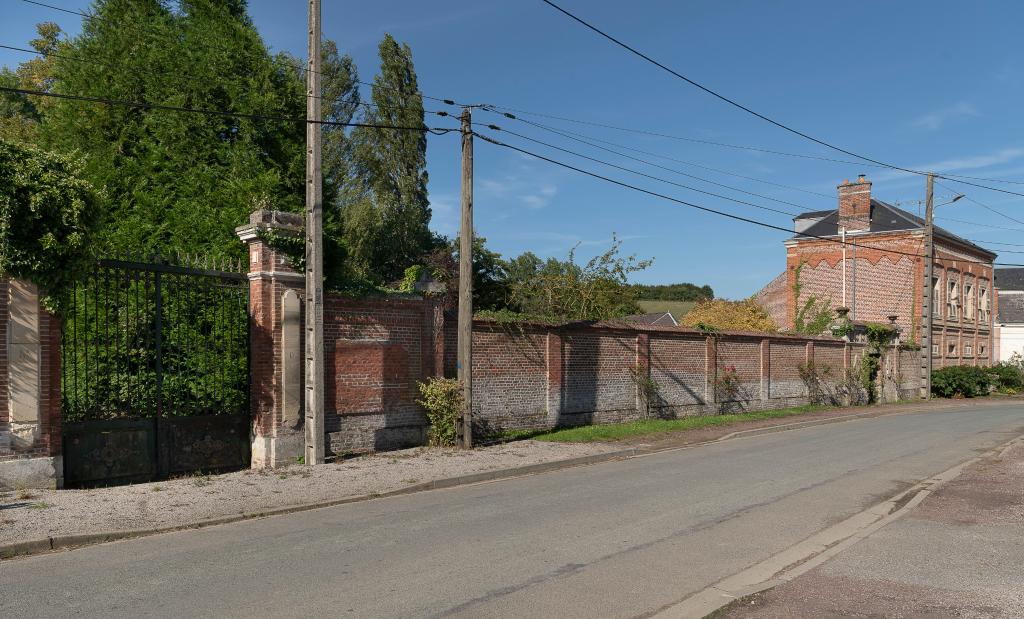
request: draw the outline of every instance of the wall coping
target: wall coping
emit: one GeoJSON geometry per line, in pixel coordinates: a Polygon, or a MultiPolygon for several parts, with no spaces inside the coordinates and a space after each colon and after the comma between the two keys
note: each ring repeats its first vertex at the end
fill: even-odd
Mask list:
{"type": "MultiPolygon", "coordinates": [[[[570,321],[562,323],[548,323],[540,321],[525,321],[509,323],[487,318],[474,318],[474,326],[496,329],[512,325],[526,329],[555,332],[592,331],[627,333],[655,333],[669,335],[690,336],[704,338],[712,334],[690,327],[648,325],[619,320],[583,321],[570,321]]],[[[847,343],[844,339],[825,336],[812,336],[777,333],[737,331],[719,331],[713,335],[735,338],[764,340],[765,339],[798,342],[813,342],[842,345],[847,343]]]]}

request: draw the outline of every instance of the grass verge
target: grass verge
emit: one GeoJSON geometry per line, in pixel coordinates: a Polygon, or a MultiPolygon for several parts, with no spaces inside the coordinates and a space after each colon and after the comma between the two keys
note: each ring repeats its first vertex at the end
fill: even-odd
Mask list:
{"type": "Polygon", "coordinates": [[[739,422],[788,417],[823,410],[828,407],[818,405],[806,405],[791,408],[757,411],[745,413],[696,416],[670,420],[658,419],[645,420],[616,424],[582,426],[557,430],[520,437],[543,441],[560,442],[589,442],[614,441],[632,437],[725,425],[739,422]]]}

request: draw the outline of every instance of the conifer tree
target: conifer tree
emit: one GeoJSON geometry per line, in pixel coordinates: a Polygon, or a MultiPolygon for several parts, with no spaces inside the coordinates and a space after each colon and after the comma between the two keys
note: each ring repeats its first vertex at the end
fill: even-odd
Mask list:
{"type": "MultiPolygon", "coordinates": [[[[428,227],[431,215],[427,192],[426,149],[427,141],[425,132],[362,128],[357,128],[353,133],[355,162],[361,182],[350,188],[345,209],[345,241],[352,264],[361,275],[380,284],[399,279],[406,268],[418,261],[432,246],[433,240],[428,227]]],[[[422,97],[419,91],[411,51],[407,44],[400,44],[388,33],[379,45],[381,68],[372,88],[372,107],[366,113],[366,123],[411,127],[424,126],[422,97]]]]}

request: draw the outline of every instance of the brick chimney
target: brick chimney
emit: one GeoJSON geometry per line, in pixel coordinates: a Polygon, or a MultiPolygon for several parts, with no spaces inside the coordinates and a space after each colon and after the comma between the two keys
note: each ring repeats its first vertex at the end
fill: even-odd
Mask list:
{"type": "Polygon", "coordinates": [[[839,228],[845,227],[848,232],[869,230],[871,215],[871,183],[864,175],[860,175],[856,182],[845,181],[837,187],[838,191],[839,211],[839,228]]]}

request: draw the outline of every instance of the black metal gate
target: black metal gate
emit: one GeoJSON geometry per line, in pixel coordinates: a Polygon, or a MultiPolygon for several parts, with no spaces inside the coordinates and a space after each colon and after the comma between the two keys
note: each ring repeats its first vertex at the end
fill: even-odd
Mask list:
{"type": "Polygon", "coordinates": [[[150,263],[101,259],[92,274],[68,294],[62,329],[62,425],[65,485],[78,486],[139,482],[198,472],[219,472],[249,465],[249,376],[248,281],[242,273],[173,264],[159,260],[150,263]]]}

